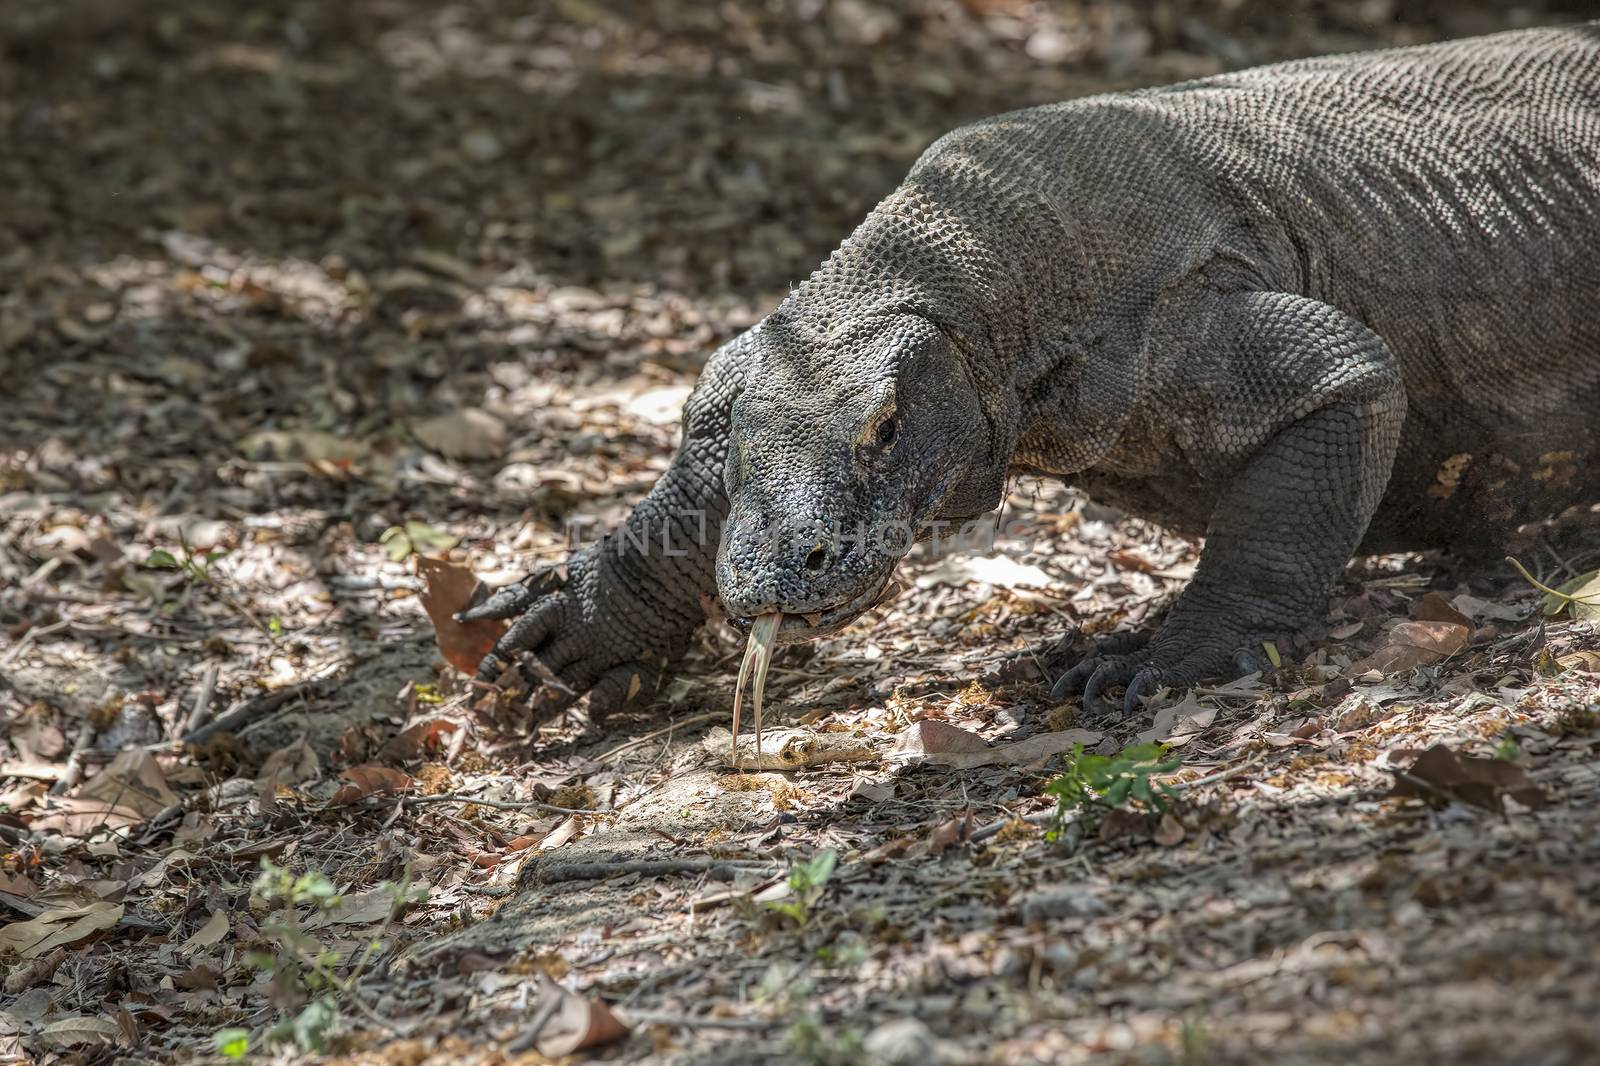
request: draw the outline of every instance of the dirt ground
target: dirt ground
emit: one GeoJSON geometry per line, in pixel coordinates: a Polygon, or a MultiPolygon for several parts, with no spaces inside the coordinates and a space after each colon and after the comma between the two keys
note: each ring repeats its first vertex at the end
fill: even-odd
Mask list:
{"type": "MultiPolygon", "coordinates": [[[[1183,585],[1197,546],[1040,481],[1015,484],[997,551],[908,561],[906,595],[836,637],[777,655],[767,719],[817,762],[735,773],[723,761],[739,641],[709,630],[658,702],[598,725],[580,710],[545,722],[480,697],[441,657],[420,594],[419,554],[446,558],[495,585],[560,560],[577,530],[614,524],[667,465],[682,399],[709,350],[753,322],[845,235],[933,138],[961,121],[1018,106],[1330,50],[1415,42],[1600,13],[1596,5],[1405,0],[763,1],[490,0],[115,4],[0,2],[0,1017],[0,1062],[445,1062],[1540,1063],[1600,1062],[1600,622],[1542,613],[1544,597],[1507,563],[1429,555],[1357,560],[1313,638],[1281,651],[1284,667],[1109,722],[1048,700],[1049,678],[1095,635],[1140,626],[1183,585]],[[1169,814],[1075,818],[1048,840],[1046,789],[1072,740],[1108,754],[1137,739],[1167,741],[1180,794],[1169,814]],[[264,860],[302,876],[298,906],[258,879],[264,860]],[[1426,771],[1417,753],[1442,743],[1467,761],[1426,771]]],[[[1517,548],[1532,575],[1556,586],[1600,567],[1600,535],[1580,521],[1517,548]]]]}

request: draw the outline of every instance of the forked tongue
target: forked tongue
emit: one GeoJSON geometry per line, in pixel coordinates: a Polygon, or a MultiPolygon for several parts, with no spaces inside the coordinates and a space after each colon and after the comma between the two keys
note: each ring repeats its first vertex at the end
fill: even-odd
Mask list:
{"type": "Polygon", "coordinates": [[[732,758],[737,766],[737,746],[743,697],[747,681],[751,680],[753,665],[753,711],[756,755],[761,755],[761,723],[764,688],[776,635],[783,618],[781,611],[757,616],[751,627],[737,682],[732,715],[732,758]]]}

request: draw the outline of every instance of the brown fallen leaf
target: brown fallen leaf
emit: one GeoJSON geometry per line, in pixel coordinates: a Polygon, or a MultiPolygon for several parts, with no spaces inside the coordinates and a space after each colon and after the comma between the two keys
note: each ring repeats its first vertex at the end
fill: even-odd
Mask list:
{"type": "Polygon", "coordinates": [[[179,797],[168,787],[160,764],[150,752],[142,749],[130,749],[122,752],[100,773],[70,794],[75,798],[100,801],[106,804],[138,812],[145,820],[179,802],[179,797]]]}
{"type": "Polygon", "coordinates": [[[970,840],[973,827],[973,813],[969,806],[963,813],[937,824],[925,838],[911,844],[904,854],[909,858],[937,858],[950,848],[970,840]]]}
{"type": "Polygon", "coordinates": [[[936,719],[925,719],[917,722],[900,734],[892,750],[892,754],[905,755],[933,755],[988,751],[988,743],[977,734],[936,719]]]}
{"type": "Polygon", "coordinates": [[[1152,834],[1151,840],[1158,845],[1165,847],[1172,847],[1182,842],[1186,836],[1186,829],[1179,820],[1169,812],[1163,812],[1152,834]]]}
{"type": "Polygon", "coordinates": [[[124,905],[101,900],[75,886],[63,886],[39,893],[33,900],[44,908],[35,918],[0,926],[0,955],[14,953],[24,959],[41,958],[61,946],[76,943],[98,932],[113,928],[123,918],[124,905]]]}
{"type": "Polygon", "coordinates": [[[1409,621],[1396,624],[1388,635],[1387,643],[1371,655],[1347,668],[1347,676],[1354,678],[1373,670],[1386,674],[1401,673],[1414,667],[1438,662],[1463,650],[1471,639],[1471,628],[1454,623],[1433,621],[1409,621]]]}
{"type": "Polygon", "coordinates": [[[410,790],[414,782],[408,774],[391,768],[370,765],[349,768],[340,774],[340,779],[348,782],[339,788],[329,802],[334,805],[346,805],[385,792],[397,792],[410,790]]]}
{"type": "Polygon", "coordinates": [[[1137,743],[1162,742],[1171,747],[1181,746],[1200,734],[1213,723],[1218,712],[1216,707],[1204,707],[1191,690],[1180,702],[1163,708],[1157,711],[1150,728],[1138,734],[1137,743]]]}
{"type": "Polygon", "coordinates": [[[1581,650],[1557,657],[1555,661],[1564,669],[1588,673],[1600,673],[1600,651],[1581,650]]]}
{"type": "Polygon", "coordinates": [[[563,987],[547,976],[541,975],[539,992],[530,1010],[535,1022],[532,1034],[534,1047],[540,1054],[550,1058],[556,1058],[608,1043],[625,1035],[628,1030],[603,1001],[584,997],[563,987]]]}
{"type": "Polygon", "coordinates": [[[34,986],[49,981],[68,956],[66,947],[58,947],[47,955],[33,959],[29,962],[13,966],[0,985],[0,992],[8,996],[15,996],[34,986]]]}
{"type": "Polygon", "coordinates": [[[1444,745],[1435,745],[1422,753],[1404,770],[1390,768],[1396,779],[1389,793],[1391,797],[1416,798],[1440,807],[1451,799],[1497,813],[1503,812],[1503,799],[1508,796],[1524,806],[1536,809],[1546,805],[1547,799],[1542,789],[1530,779],[1523,768],[1501,759],[1459,755],[1444,745]]]}
{"type": "Polygon", "coordinates": [[[180,953],[189,954],[220,942],[231,930],[227,914],[222,911],[213,911],[204,925],[177,948],[180,953]]]}
{"type": "Polygon", "coordinates": [[[419,598],[435,629],[436,641],[442,655],[451,665],[468,674],[474,673],[479,663],[507,628],[506,621],[486,620],[462,623],[454,619],[456,613],[479,601],[487,590],[470,569],[439,559],[418,555],[417,568],[426,585],[419,598]]]}
{"type": "Polygon", "coordinates": [[[1412,603],[1409,612],[1412,618],[1417,621],[1446,623],[1465,627],[1470,633],[1474,627],[1472,620],[1454,606],[1442,595],[1436,591],[1431,591],[1412,603]]]}
{"type": "Polygon", "coordinates": [[[382,749],[384,755],[397,760],[413,759],[438,752],[443,746],[442,738],[461,729],[460,723],[446,718],[432,718],[410,726],[387,742],[382,749]]]}
{"type": "Polygon", "coordinates": [[[576,837],[582,830],[587,822],[579,815],[570,815],[539,842],[539,850],[546,851],[558,848],[576,837]]]}
{"type": "Polygon", "coordinates": [[[994,765],[1027,766],[1071,749],[1078,742],[1088,747],[1099,743],[1105,737],[1102,732],[1080,729],[1069,730],[1037,735],[1025,740],[969,752],[944,752],[916,755],[932,764],[959,769],[966,769],[994,765]]]}
{"type": "Polygon", "coordinates": [[[110,1045],[117,1041],[121,1032],[115,1022],[105,1017],[74,1015],[55,1020],[42,1029],[39,1038],[42,1043],[55,1048],[71,1048],[92,1045],[110,1045]]]}
{"type": "Polygon", "coordinates": [[[275,750],[268,755],[257,775],[255,781],[258,793],[269,794],[279,786],[288,786],[316,779],[321,772],[320,759],[303,736],[290,745],[275,750]]]}

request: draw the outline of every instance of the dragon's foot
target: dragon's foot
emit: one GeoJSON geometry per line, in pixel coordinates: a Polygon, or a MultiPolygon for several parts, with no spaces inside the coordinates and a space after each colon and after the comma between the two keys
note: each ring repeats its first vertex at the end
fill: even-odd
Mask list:
{"type": "Polygon", "coordinates": [[[1109,689],[1125,685],[1121,713],[1131,716],[1142,708],[1142,699],[1165,687],[1187,688],[1208,677],[1236,676],[1260,669],[1260,643],[1216,632],[1199,639],[1188,639],[1165,630],[1147,643],[1131,634],[1111,645],[1102,645],[1061,676],[1052,688],[1051,696],[1058,701],[1081,693],[1085,711],[1094,716],[1103,716],[1111,709],[1102,696],[1109,689]],[[1144,645],[1133,650],[1125,650],[1129,644],[1144,645]]]}
{"type": "Polygon", "coordinates": [[[482,661],[476,676],[488,684],[500,681],[508,666],[515,665],[531,692],[530,705],[542,721],[588,694],[590,714],[599,718],[656,692],[665,662],[680,648],[686,628],[672,620],[660,618],[638,606],[638,599],[608,588],[606,575],[595,570],[590,559],[579,557],[571,563],[572,576],[565,580],[549,571],[495,591],[485,602],[459,613],[459,620],[512,619],[512,624],[482,661]]]}

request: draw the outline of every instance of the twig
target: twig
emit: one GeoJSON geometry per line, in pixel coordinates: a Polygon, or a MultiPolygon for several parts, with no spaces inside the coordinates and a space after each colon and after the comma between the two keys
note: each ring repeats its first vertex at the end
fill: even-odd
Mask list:
{"type": "Polygon", "coordinates": [[[309,694],[320,694],[324,686],[338,682],[343,671],[351,664],[349,660],[340,659],[334,662],[310,679],[258,697],[236,703],[226,712],[210,723],[185,733],[179,740],[186,745],[199,744],[222,732],[236,731],[241,726],[272,711],[286,703],[309,694]]]}
{"type": "Polygon", "coordinates": [[[80,729],[62,775],[48,791],[53,795],[62,795],[73,788],[81,781],[84,771],[84,755],[88,751],[94,732],[93,721],[85,720],[80,729]]]}
{"type": "Polygon", "coordinates": [[[704,1016],[695,1016],[661,1011],[639,1010],[619,1007],[613,1012],[621,1022],[631,1028],[636,1028],[641,1025],[656,1025],[692,1029],[714,1029],[748,1031],[764,1031],[780,1024],[777,1020],[749,1018],[724,1018],[704,1016]]]}
{"type": "Polygon", "coordinates": [[[1238,776],[1258,763],[1265,758],[1265,752],[1258,752],[1244,762],[1232,768],[1199,778],[1189,782],[1175,782],[1171,787],[1178,792],[1185,792],[1207,785],[1212,784],[1238,776]]]}
{"type": "Polygon", "coordinates": [[[975,843],[985,840],[997,834],[1008,825],[1018,821],[1032,825],[1046,825],[1055,819],[1057,812],[1054,808],[1020,817],[1013,815],[981,827],[973,832],[969,838],[970,842],[975,843]]]}
{"type": "Polygon", "coordinates": [[[445,793],[432,795],[407,797],[402,800],[403,805],[410,808],[446,802],[457,802],[503,810],[521,810],[536,809],[554,813],[595,817],[613,813],[559,806],[538,801],[494,801],[457,793],[445,793]]]}
{"type": "Polygon", "coordinates": [[[193,705],[179,732],[180,735],[191,734],[201,726],[209,716],[211,702],[213,698],[220,665],[215,660],[207,663],[197,687],[193,705]]]}
{"type": "Polygon", "coordinates": [[[643,745],[663,735],[669,735],[676,730],[711,721],[721,720],[727,717],[726,712],[709,712],[674,721],[671,725],[625,742],[597,756],[597,760],[604,761],[612,758],[624,752],[643,745]]]}
{"type": "Polygon", "coordinates": [[[673,860],[631,860],[607,862],[590,862],[561,865],[545,870],[530,866],[525,868],[524,875],[533,884],[544,885],[577,881],[600,880],[616,876],[632,874],[648,875],[705,874],[714,880],[734,880],[739,872],[770,871],[771,864],[750,862],[743,863],[717,859],[677,859],[673,860]]]}
{"type": "Polygon", "coordinates": [[[518,1055],[534,1048],[542,1031],[561,1003],[560,996],[549,996],[540,1006],[524,1031],[504,1048],[508,1054],[518,1055]]]}
{"type": "Polygon", "coordinates": [[[0,661],[0,667],[7,666],[16,659],[39,637],[50,635],[72,625],[71,620],[61,619],[56,622],[41,626],[36,625],[29,628],[22,636],[17,643],[0,661]]]}

